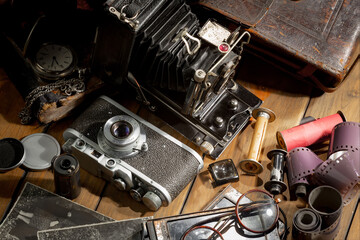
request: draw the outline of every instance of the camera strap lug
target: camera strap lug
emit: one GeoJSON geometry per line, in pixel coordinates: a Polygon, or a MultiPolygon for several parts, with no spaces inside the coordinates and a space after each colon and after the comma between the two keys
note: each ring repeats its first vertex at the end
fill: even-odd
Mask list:
{"type": "Polygon", "coordinates": [[[136,20],[139,14],[139,11],[136,12],[134,16],[130,17],[127,17],[126,13],[124,11],[125,8],[129,6],[128,5],[124,5],[121,9],[120,12],[114,7],[110,7],[109,10],[109,12],[115,15],[119,20],[128,24],[134,29],[136,29],[139,24],[139,21],[136,20]]]}

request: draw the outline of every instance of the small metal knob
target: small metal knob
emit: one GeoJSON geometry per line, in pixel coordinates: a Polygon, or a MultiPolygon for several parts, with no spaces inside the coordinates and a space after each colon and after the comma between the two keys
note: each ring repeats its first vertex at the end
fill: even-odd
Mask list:
{"type": "Polygon", "coordinates": [[[121,178],[117,178],[113,180],[115,181],[113,182],[115,186],[116,187],[120,190],[126,190],[126,184],[121,178]]]}
{"type": "Polygon", "coordinates": [[[206,72],[204,70],[200,69],[198,69],[197,71],[196,69],[194,76],[194,80],[199,83],[203,81],[204,80],[206,76],[206,72]]]}
{"type": "Polygon", "coordinates": [[[160,197],[156,194],[153,192],[149,191],[143,196],[142,200],[145,205],[151,210],[153,211],[157,211],[161,206],[162,205],[162,201],[160,197]]]}
{"type": "Polygon", "coordinates": [[[220,128],[224,125],[224,121],[223,118],[222,118],[218,116],[217,116],[214,121],[216,126],[219,128],[220,128]]]}
{"type": "Polygon", "coordinates": [[[143,188],[138,188],[136,189],[131,189],[130,192],[131,197],[136,201],[141,202],[142,200],[142,196],[144,195],[145,191],[143,188]]]}
{"type": "Polygon", "coordinates": [[[239,103],[237,99],[231,99],[229,103],[228,104],[230,110],[236,110],[238,107],[239,103]]]}
{"type": "Polygon", "coordinates": [[[206,141],[204,141],[200,146],[200,150],[206,154],[211,154],[214,150],[214,146],[210,143],[206,141]]]}

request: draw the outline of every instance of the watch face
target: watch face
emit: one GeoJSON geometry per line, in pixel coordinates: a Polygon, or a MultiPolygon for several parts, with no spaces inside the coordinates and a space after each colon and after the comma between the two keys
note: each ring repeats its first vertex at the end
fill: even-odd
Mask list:
{"type": "Polygon", "coordinates": [[[75,56],[73,51],[68,47],[63,45],[52,43],[48,43],[42,45],[36,53],[34,61],[35,63],[35,69],[40,76],[46,78],[56,78],[65,76],[70,73],[73,69],[75,65],[75,56]]]}

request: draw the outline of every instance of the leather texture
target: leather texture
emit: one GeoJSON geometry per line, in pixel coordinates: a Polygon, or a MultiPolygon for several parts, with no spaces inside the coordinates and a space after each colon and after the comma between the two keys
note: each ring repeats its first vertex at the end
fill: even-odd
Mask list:
{"type": "Polygon", "coordinates": [[[274,63],[281,68],[299,78],[310,81],[323,90],[329,92],[335,90],[344,79],[360,53],[359,39],[360,25],[360,1],[330,0],[313,1],[309,0],[275,0],[271,1],[265,0],[252,1],[224,0],[199,0],[198,4],[216,11],[235,21],[252,26],[249,30],[252,34],[251,51],[255,54],[274,63]]]}
{"type": "MultiPolygon", "coordinates": [[[[147,152],[143,152],[133,157],[127,158],[122,160],[133,167],[165,188],[174,200],[178,195],[196,175],[200,164],[193,153],[176,144],[170,139],[162,135],[158,132],[139,122],[139,125],[144,128],[149,149],[147,152]]],[[[92,141],[97,143],[97,135],[108,119],[117,115],[126,115],[123,111],[116,106],[102,98],[98,98],[74,121],[70,127],[85,136],[92,141]]]]}

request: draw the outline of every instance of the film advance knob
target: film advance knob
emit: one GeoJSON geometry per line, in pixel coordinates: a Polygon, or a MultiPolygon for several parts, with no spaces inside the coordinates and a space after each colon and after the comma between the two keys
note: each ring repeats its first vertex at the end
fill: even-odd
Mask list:
{"type": "Polygon", "coordinates": [[[153,192],[149,191],[143,196],[142,200],[145,205],[151,210],[153,211],[157,211],[161,206],[162,205],[162,201],[158,195],[153,192]]]}

